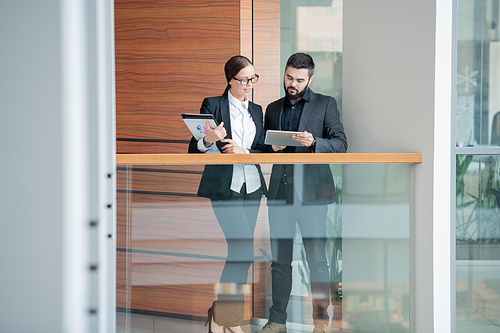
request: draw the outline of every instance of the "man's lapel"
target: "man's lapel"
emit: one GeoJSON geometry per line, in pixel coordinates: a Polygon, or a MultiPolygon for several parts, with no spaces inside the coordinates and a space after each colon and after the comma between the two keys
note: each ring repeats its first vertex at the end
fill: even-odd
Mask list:
{"type": "Polygon", "coordinates": [[[278,103],[276,111],[274,114],[275,127],[271,127],[271,129],[281,130],[281,120],[283,109],[284,104],[285,100],[286,97],[284,97],[279,100],[281,102],[279,103],[278,103]]]}
{"type": "Polygon", "coordinates": [[[306,125],[309,118],[313,111],[315,102],[315,95],[311,90],[310,93],[310,101],[304,103],[304,107],[302,112],[301,117],[299,122],[298,131],[301,132],[305,130],[305,125],[306,125]]]}

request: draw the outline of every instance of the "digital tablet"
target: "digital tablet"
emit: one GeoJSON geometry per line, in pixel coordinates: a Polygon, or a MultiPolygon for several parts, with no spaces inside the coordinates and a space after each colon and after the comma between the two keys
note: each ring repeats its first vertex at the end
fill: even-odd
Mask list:
{"type": "Polygon", "coordinates": [[[207,132],[206,125],[206,120],[209,120],[210,126],[212,128],[216,128],[217,124],[212,114],[200,114],[186,113],[181,115],[183,120],[188,128],[195,138],[197,140],[199,140],[205,136],[207,132]]]}
{"type": "Polygon", "coordinates": [[[297,142],[292,139],[292,136],[298,134],[302,133],[304,132],[287,131],[269,130],[266,132],[265,143],[267,145],[272,145],[295,146],[303,146],[301,143],[297,142]]]}

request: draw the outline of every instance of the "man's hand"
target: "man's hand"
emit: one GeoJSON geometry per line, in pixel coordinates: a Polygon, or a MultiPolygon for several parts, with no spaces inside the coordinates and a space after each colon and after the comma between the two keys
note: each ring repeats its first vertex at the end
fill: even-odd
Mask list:
{"type": "Polygon", "coordinates": [[[283,145],[272,145],[272,148],[274,152],[280,151],[285,149],[287,147],[283,145]]]}
{"type": "Polygon", "coordinates": [[[206,120],[206,123],[207,133],[204,139],[206,143],[211,144],[215,142],[225,138],[226,136],[226,129],[224,128],[224,124],[222,121],[216,128],[212,129],[211,130],[210,125],[208,120],[206,120]]]}
{"type": "Polygon", "coordinates": [[[292,136],[292,139],[297,142],[301,143],[302,145],[306,147],[310,147],[313,144],[314,140],[314,136],[310,133],[306,131],[303,132],[292,136]]]}

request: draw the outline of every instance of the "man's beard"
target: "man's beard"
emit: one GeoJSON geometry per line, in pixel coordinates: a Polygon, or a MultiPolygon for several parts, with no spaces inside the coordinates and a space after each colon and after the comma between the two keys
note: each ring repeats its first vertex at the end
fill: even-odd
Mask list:
{"type": "Polygon", "coordinates": [[[284,87],[286,98],[291,101],[295,101],[303,97],[303,96],[306,92],[308,88],[309,84],[302,90],[294,94],[290,94],[284,82],[284,87]]]}

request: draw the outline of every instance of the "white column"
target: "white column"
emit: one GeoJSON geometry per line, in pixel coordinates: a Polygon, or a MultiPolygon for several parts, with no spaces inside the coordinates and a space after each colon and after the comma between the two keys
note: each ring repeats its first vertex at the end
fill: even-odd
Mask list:
{"type": "Polygon", "coordinates": [[[452,144],[451,140],[452,134],[452,107],[453,95],[452,86],[454,74],[454,42],[455,36],[453,27],[455,18],[454,13],[454,0],[436,0],[436,5],[435,82],[434,131],[433,209],[433,286],[434,332],[452,332],[452,299],[452,295],[455,291],[452,287],[452,263],[455,259],[451,250],[454,240],[451,225],[451,207],[453,203],[452,166],[452,144]]]}
{"type": "Polygon", "coordinates": [[[116,173],[115,116],[116,112],[115,95],[114,12],[114,0],[108,0],[104,1],[96,0],[96,64],[97,74],[96,78],[97,96],[97,129],[98,137],[96,150],[98,158],[97,177],[99,181],[98,196],[98,218],[99,222],[97,232],[98,260],[100,269],[98,271],[98,282],[99,290],[97,307],[98,311],[98,331],[104,333],[114,333],[116,329],[116,173]]]}
{"type": "Polygon", "coordinates": [[[62,176],[63,206],[62,214],[63,222],[63,254],[63,285],[62,331],[78,333],[88,332],[89,328],[88,316],[90,309],[90,233],[89,225],[91,221],[89,196],[90,197],[89,115],[89,69],[86,19],[88,15],[84,0],[66,1],[62,0],[60,4],[61,26],[61,81],[62,103],[61,107],[62,121],[62,155],[63,172],[62,176]]]}

